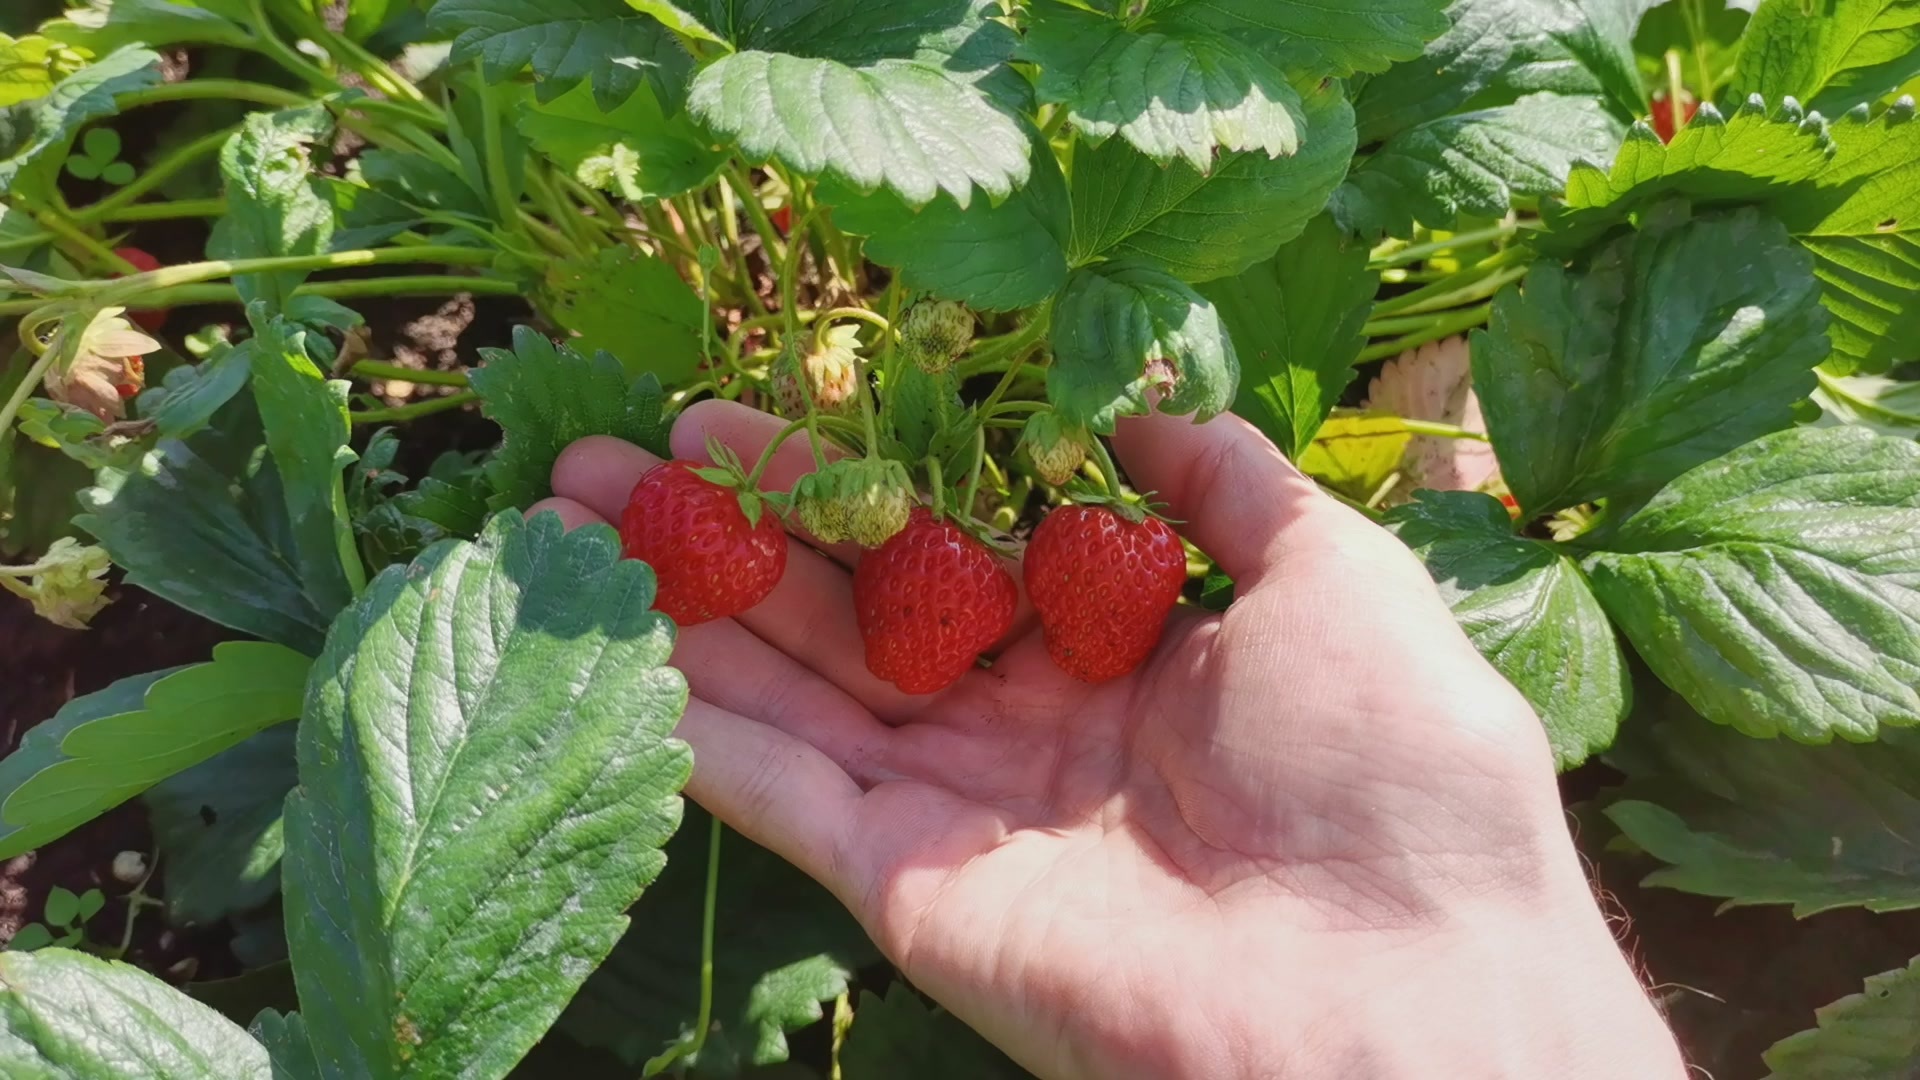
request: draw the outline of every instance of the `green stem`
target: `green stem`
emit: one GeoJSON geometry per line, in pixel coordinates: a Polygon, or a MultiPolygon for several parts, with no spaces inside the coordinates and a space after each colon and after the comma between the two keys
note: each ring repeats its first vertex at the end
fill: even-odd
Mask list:
{"type": "Polygon", "coordinates": [[[647,1061],[643,1067],[642,1077],[658,1076],[680,1058],[697,1055],[704,1046],[712,1020],[714,969],[714,951],[720,858],[723,826],[716,816],[711,823],[705,891],[703,907],[699,1006],[692,1036],[680,1040],[661,1054],[647,1061]]]}
{"type": "Polygon", "coordinates": [[[1121,495],[1122,490],[1116,466],[1102,439],[1096,435],[1089,440],[1093,452],[1092,456],[1097,464],[1104,483],[1110,496],[1117,498],[1121,495]]]}
{"type": "Polygon", "coordinates": [[[1050,323],[1050,308],[1042,308],[1026,325],[1011,333],[977,342],[966,360],[960,364],[958,374],[961,379],[992,369],[995,364],[1017,355],[1024,355],[1025,350],[1044,338],[1050,323]]]}
{"type": "MultiPolygon", "coordinates": [[[[1431,313],[1389,317],[1369,320],[1363,327],[1365,337],[1374,338],[1418,331],[1453,313],[1447,312],[1437,316],[1431,313]]],[[[1467,310],[1479,310],[1485,315],[1491,312],[1491,303],[1483,303],[1476,308],[1467,310]]]]}
{"type": "Polygon", "coordinates": [[[261,0],[249,0],[249,11],[255,36],[262,49],[293,73],[313,85],[316,89],[332,85],[337,87],[337,80],[329,73],[309,61],[277,35],[261,0]]]}
{"type": "Polygon", "coordinates": [[[971,472],[963,497],[962,512],[965,516],[971,517],[976,502],[978,489],[987,456],[986,441],[986,429],[984,425],[977,428],[975,434],[975,454],[971,472]]]}
{"type": "Polygon", "coordinates": [[[1041,137],[1043,141],[1050,142],[1066,123],[1068,119],[1069,111],[1065,104],[1055,105],[1052,113],[1041,128],[1041,137]]]}
{"type": "Polygon", "coordinates": [[[1411,434],[1444,438],[1484,442],[1489,441],[1487,434],[1470,430],[1458,425],[1405,418],[1401,418],[1402,424],[1411,434]]]}
{"type": "MultiPolygon", "coordinates": [[[[9,397],[4,406],[0,406],[0,439],[11,440],[13,423],[21,407],[43,380],[46,373],[58,357],[60,350],[48,349],[41,353],[9,397]]],[[[21,331],[23,339],[28,331],[23,327],[21,331]]]]}
{"type": "Polygon", "coordinates": [[[131,205],[148,192],[154,190],[200,158],[219,151],[240,128],[238,124],[202,136],[172,151],[146,168],[135,180],[112,194],[89,206],[75,210],[72,215],[74,220],[83,223],[106,220],[137,220],[119,215],[122,208],[131,209],[131,205]]]}
{"type": "Polygon", "coordinates": [[[479,400],[479,394],[470,391],[428,399],[397,407],[351,412],[350,419],[355,424],[392,423],[402,422],[424,416],[459,408],[479,400]]]}
{"type": "Polygon", "coordinates": [[[215,218],[224,216],[228,211],[227,200],[216,197],[130,205],[109,211],[89,220],[101,223],[125,223],[196,218],[215,218]]]}
{"type": "Polygon", "coordinates": [[[408,381],[415,384],[463,387],[470,386],[465,371],[445,371],[412,369],[396,364],[370,360],[360,360],[353,364],[348,373],[361,377],[408,381]]]}
{"type": "Polygon", "coordinates": [[[132,296],[148,290],[217,279],[241,274],[399,264],[433,264],[455,266],[483,266],[492,264],[495,257],[492,253],[469,247],[443,245],[437,246],[365,249],[309,255],[268,257],[234,260],[212,260],[183,264],[135,274],[111,282],[87,283],[78,291],[82,296],[91,293],[132,296]]]}
{"type": "Polygon", "coordinates": [[[1663,55],[1669,98],[1667,104],[1673,131],[1676,135],[1685,125],[1685,116],[1683,99],[1684,85],[1680,53],[1674,49],[1667,49],[1663,55]]]}
{"type": "Polygon", "coordinates": [[[945,499],[941,465],[937,456],[929,455],[925,460],[928,472],[932,501],[932,514],[937,519],[942,515],[945,499]]]}
{"type": "Polygon", "coordinates": [[[1354,363],[1364,363],[1397,355],[1407,349],[1445,338],[1459,332],[1482,325],[1487,320],[1487,307],[1483,305],[1437,320],[1421,331],[1388,341],[1371,345],[1361,351],[1354,363]]]}
{"type": "MultiPolygon", "coordinates": [[[[520,284],[503,279],[426,275],[305,283],[296,289],[294,295],[311,295],[339,299],[350,299],[377,296],[440,296],[464,293],[507,296],[523,294],[524,288],[520,284]]],[[[132,310],[156,310],[193,304],[238,303],[238,290],[230,284],[190,284],[153,290],[125,300],[123,305],[132,310]]],[[[47,301],[38,297],[15,301],[0,301],[0,316],[24,315],[45,305],[47,301]]]]}
{"type": "Polygon", "coordinates": [[[766,249],[770,265],[780,266],[786,259],[786,243],[771,221],[748,174],[737,162],[729,162],[722,175],[736,193],[754,229],[761,237],[766,249]]]}
{"type": "Polygon", "coordinates": [[[1397,249],[1370,262],[1369,268],[1377,270],[1406,265],[1424,260],[1433,255],[1502,239],[1512,235],[1524,228],[1534,228],[1515,220],[1480,229],[1457,234],[1448,238],[1397,249]]]}
{"type": "Polygon", "coordinates": [[[795,434],[808,427],[809,421],[805,416],[790,422],[779,431],[767,445],[746,478],[749,489],[758,490],[759,482],[781,445],[795,434]]]}
{"type": "Polygon", "coordinates": [[[890,333],[891,325],[887,318],[879,313],[856,307],[836,307],[819,314],[814,325],[814,340],[817,347],[823,343],[823,336],[833,320],[840,319],[852,319],[865,322],[877,328],[884,334],[890,333]]]}
{"type": "Polygon", "coordinates": [[[1485,299],[1509,283],[1523,277],[1528,267],[1520,264],[1529,261],[1532,255],[1523,248],[1507,248],[1449,277],[1404,294],[1376,303],[1370,314],[1371,318],[1438,310],[1457,306],[1461,303],[1485,299]]]}
{"type": "Polygon", "coordinates": [[[125,275],[138,274],[139,269],[67,219],[62,213],[52,209],[28,208],[30,214],[37,223],[50,234],[73,245],[95,260],[117,273],[125,275]]]}
{"type": "Polygon", "coordinates": [[[297,92],[261,83],[231,79],[192,79],[180,82],[168,83],[119,95],[115,100],[122,112],[145,105],[190,100],[234,100],[280,108],[290,108],[312,103],[310,98],[297,92]]]}

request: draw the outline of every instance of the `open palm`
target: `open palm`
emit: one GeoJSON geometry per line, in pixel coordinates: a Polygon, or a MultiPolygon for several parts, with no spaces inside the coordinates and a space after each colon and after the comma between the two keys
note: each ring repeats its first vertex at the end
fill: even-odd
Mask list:
{"type": "MultiPolygon", "coordinates": [[[[1598,918],[1563,826],[1546,743],[1534,714],[1461,635],[1418,564],[1396,540],[1320,492],[1253,430],[1229,416],[1201,425],[1155,416],[1124,422],[1114,444],[1134,481],[1168,504],[1183,532],[1237,580],[1237,601],[1222,615],[1177,610],[1155,655],[1134,675],[1089,687],[1054,668],[1027,609],[992,664],[938,695],[910,698],[866,672],[850,594],[849,549],[822,553],[793,540],[786,577],[767,601],[737,619],[684,628],[674,656],[694,694],[680,732],[695,748],[694,799],[832,888],[908,978],[1042,1076],[1388,1075],[1393,1051],[1369,1036],[1343,1034],[1359,1016],[1405,1027],[1425,1013],[1442,1045],[1483,1010],[1427,1001],[1430,969],[1444,960],[1491,976],[1565,962],[1568,955],[1612,957],[1607,986],[1637,990],[1598,918]]],[[[556,464],[552,508],[571,524],[616,518],[635,479],[657,460],[624,442],[588,438],[556,464]]],[[[710,433],[751,461],[779,425],[769,416],[725,402],[690,407],[672,435],[677,454],[697,457],[710,433]]],[[[770,487],[790,485],[810,459],[791,443],[767,472],[770,487]]]]}

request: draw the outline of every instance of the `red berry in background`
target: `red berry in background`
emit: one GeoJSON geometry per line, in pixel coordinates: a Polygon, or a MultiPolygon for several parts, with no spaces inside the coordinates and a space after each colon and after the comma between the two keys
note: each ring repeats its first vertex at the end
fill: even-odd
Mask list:
{"type": "MultiPolygon", "coordinates": [[[[1666,91],[1662,90],[1653,94],[1650,110],[1654,130],[1663,143],[1670,143],[1677,133],[1670,101],[1666,91]]],[[[1698,109],[1698,102],[1691,93],[1684,90],[1681,104],[1682,127],[1694,117],[1698,109]]]]}
{"type": "Polygon", "coordinates": [[[791,205],[783,205],[770,212],[769,219],[782,236],[787,235],[791,227],[792,215],[791,205]]]}
{"type": "Polygon", "coordinates": [[[1073,506],[1053,510],[1040,522],[1026,550],[1024,572],[1027,591],[1038,613],[1050,656],[1066,672],[1086,682],[1101,682],[1127,673],[1139,666],[1157,645],[1167,616],[1177,601],[1187,577],[1187,557],[1177,534],[1164,522],[1151,516],[1133,522],[1109,506],[1073,506]]]}
{"type": "Polygon", "coordinates": [[[760,603],[778,583],[787,562],[786,536],[775,514],[763,505],[756,522],[749,521],[737,489],[708,480],[694,472],[706,466],[687,460],[673,460],[651,468],[635,486],[619,523],[624,555],[648,562],[658,581],[655,608],[684,626],[737,615],[760,603]]]}
{"type": "Polygon", "coordinates": [[[909,694],[930,694],[949,687],[971,669],[978,655],[1005,634],[1012,625],[1018,593],[1013,579],[993,552],[946,519],[934,519],[925,508],[914,508],[906,527],[862,559],[854,575],[853,589],[857,621],[864,639],[867,669],[909,694]]]}
{"type": "MultiPolygon", "coordinates": [[[[149,310],[131,310],[125,315],[133,324],[151,333],[159,332],[165,325],[168,319],[168,311],[164,309],[149,310]]],[[[114,249],[115,254],[142,272],[158,269],[163,265],[156,257],[140,248],[132,247],[122,247],[114,249]]]]}

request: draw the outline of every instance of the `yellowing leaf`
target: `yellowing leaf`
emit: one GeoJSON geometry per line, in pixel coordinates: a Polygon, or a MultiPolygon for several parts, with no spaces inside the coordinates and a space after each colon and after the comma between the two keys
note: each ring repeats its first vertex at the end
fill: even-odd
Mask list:
{"type": "Polygon", "coordinates": [[[1303,471],[1354,499],[1368,500],[1398,472],[1412,436],[1397,416],[1336,411],[1321,427],[1313,441],[1300,456],[1299,465],[1303,471]]]}

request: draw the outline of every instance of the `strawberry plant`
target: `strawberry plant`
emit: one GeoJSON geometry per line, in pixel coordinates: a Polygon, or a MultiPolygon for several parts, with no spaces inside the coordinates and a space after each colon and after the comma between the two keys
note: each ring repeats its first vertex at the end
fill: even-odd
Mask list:
{"type": "MultiPolygon", "coordinates": [[[[1122,676],[1152,654],[1175,604],[1229,608],[1234,585],[1117,466],[1106,442],[1130,415],[1239,416],[1322,486],[1415,550],[1468,637],[1539,713],[1560,769],[1598,778],[1588,817],[1602,844],[1659,863],[1647,883],[1742,903],[1894,911],[1920,905],[1901,834],[1920,823],[1912,729],[1920,725],[1920,121],[1920,26],[1901,2],[1369,0],[1333,7],[1280,0],[800,0],[760,7],[715,0],[88,0],[0,30],[0,553],[0,585],[61,627],[81,627],[130,585],[232,631],[204,662],[124,677],[36,722],[0,767],[0,857],[47,847],[130,799],[146,807],[167,919],[179,927],[231,925],[251,963],[290,979],[297,1007],[219,1011],[129,964],[79,954],[72,920],[0,957],[0,1058],[10,1075],[503,1076],[575,1050],[635,1073],[726,1076],[773,1064],[877,1078],[965,1060],[965,1075],[1022,1075],[1007,1059],[903,985],[838,901],[791,866],[688,807],[679,630],[765,612],[791,559],[858,560],[853,591],[867,672],[905,695],[939,694],[976,675],[1030,602],[1056,665],[1086,683],[1122,676]],[[650,467],[605,527],[541,509],[570,446],[597,436],[650,467]],[[374,315],[400,297],[512,312],[516,330],[434,360],[400,353],[374,315]],[[757,461],[671,440],[675,419],[714,399],[779,417],[757,461]],[[499,430],[480,453],[447,434],[476,412],[499,430]]],[[[1919,970],[1904,958],[1765,1055],[1779,1077],[1900,1075],[1920,1065],[1919,970]]]]}

